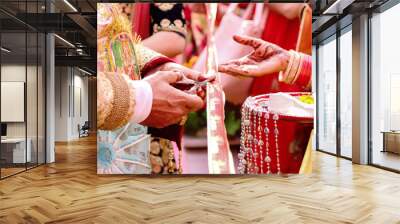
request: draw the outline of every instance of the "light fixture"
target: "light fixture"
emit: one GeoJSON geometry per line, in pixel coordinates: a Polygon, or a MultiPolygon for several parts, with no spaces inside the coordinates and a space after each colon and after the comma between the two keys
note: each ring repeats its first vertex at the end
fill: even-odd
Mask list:
{"type": "Polygon", "coordinates": [[[73,48],[75,48],[75,45],[65,39],[60,36],[56,34],[53,35],[62,41],[66,44],[72,47],[73,48]]]}
{"type": "Polygon", "coordinates": [[[67,0],[63,0],[65,4],[67,4],[74,12],[78,12],[78,10],[67,0]]]}
{"type": "Polygon", "coordinates": [[[94,75],[93,74],[85,70],[78,67],[78,71],[79,70],[84,73],[90,76],[94,75]]]}
{"type": "Polygon", "coordinates": [[[12,51],[6,48],[2,47],[0,48],[2,52],[3,51],[7,53],[10,53],[12,51]]]}

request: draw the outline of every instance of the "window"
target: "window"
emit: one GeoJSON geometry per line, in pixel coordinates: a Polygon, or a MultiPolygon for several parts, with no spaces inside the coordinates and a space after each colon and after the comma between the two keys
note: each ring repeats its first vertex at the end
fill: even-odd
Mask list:
{"type": "Polygon", "coordinates": [[[399,60],[400,44],[399,46],[400,33],[393,27],[397,27],[400,20],[400,6],[399,4],[381,13],[373,15],[371,19],[371,61],[371,96],[370,101],[371,107],[370,116],[372,124],[370,125],[371,139],[372,143],[371,158],[373,164],[400,171],[400,102],[399,98],[400,94],[400,65],[399,60]]]}
{"type": "Polygon", "coordinates": [[[318,149],[324,151],[331,153],[336,153],[336,134],[337,130],[336,125],[336,75],[337,77],[336,68],[336,36],[333,36],[325,42],[319,45],[318,52],[318,89],[318,105],[317,103],[318,111],[318,149]]]}
{"type": "Polygon", "coordinates": [[[349,158],[353,157],[352,156],[352,34],[351,25],[343,30],[340,39],[340,94],[339,92],[340,100],[340,155],[349,158]]]}
{"type": "MultiPolygon", "coordinates": [[[[2,137],[0,147],[0,178],[4,178],[11,175],[18,173],[45,163],[45,60],[46,56],[45,47],[45,35],[21,21],[5,13],[1,12],[2,23],[0,23],[0,82],[1,102],[0,107],[1,117],[0,121],[2,128],[2,137]]],[[[45,2],[41,1],[28,2],[26,1],[0,1],[0,7],[5,7],[20,16],[28,15],[26,13],[39,13],[45,2]]]]}

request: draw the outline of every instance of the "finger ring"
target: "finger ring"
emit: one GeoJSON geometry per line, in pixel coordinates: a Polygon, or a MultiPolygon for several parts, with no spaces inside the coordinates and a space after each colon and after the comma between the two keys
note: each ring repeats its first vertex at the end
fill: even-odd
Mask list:
{"type": "Polygon", "coordinates": [[[180,126],[182,126],[186,123],[188,116],[186,115],[184,116],[183,116],[179,123],[180,126]]]}

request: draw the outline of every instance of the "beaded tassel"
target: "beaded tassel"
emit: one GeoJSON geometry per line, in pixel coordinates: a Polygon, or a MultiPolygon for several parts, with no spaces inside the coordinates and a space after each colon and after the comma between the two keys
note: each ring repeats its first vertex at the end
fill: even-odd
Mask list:
{"type": "MultiPolygon", "coordinates": [[[[241,111],[242,113],[241,125],[242,123],[240,152],[238,156],[239,160],[239,165],[238,169],[239,173],[255,173],[253,174],[264,173],[269,174],[272,172],[271,165],[272,160],[270,156],[269,137],[270,132],[268,125],[270,114],[267,102],[250,96],[244,103],[241,111]],[[263,128],[261,120],[264,119],[265,127],[263,128]]],[[[279,142],[278,138],[279,134],[278,127],[279,114],[273,114],[273,134],[275,142],[277,174],[281,174],[279,147],[279,142]]]]}

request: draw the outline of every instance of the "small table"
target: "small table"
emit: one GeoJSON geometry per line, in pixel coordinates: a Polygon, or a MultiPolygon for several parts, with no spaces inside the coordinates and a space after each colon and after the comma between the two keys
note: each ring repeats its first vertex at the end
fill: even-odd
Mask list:
{"type": "Polygon", "coordinates": [[[383,151],[381,152],[390,152],[398,154],[400,154],[400,131],[384,131],[380,132],[383,134],[383,151]]]}

